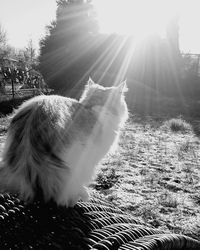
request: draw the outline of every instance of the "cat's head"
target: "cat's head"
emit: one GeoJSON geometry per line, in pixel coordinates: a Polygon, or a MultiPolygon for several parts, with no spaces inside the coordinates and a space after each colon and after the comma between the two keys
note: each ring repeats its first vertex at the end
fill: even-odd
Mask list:
{"type": "Polygon", "coordinates": [[[97,108],[101,109],[105,109],[109,111],[113,114],[116,115],[118,114],[123,115],[123,113],[127,112],[127,107],[126,105],[124,93],[128,91],[126,84],[126,81],[125,81],[121,83],[117,86],[108,87],[104,87],[101,85],[94,83],[94,82],[90,77],[85,87],[85,89],[81,97],[80,101],[85,107],[93,109],[97,108]]]}

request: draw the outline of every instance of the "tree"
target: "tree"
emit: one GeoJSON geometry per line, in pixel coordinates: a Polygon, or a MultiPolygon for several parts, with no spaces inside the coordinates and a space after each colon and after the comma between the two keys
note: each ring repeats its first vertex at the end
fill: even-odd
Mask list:
{"type": "Polygon", "coordinates": [[[28,44],[24,51],[24,56],[26,61],[28,65],[33,66],[36,62],[36,49],[34,47],[32,39],[31,38],[28,42],[28,44]]]}
{"type": "Polygon", "coordinates": [[[3,60],[3,58],[7,56],[9,52],[9,49],[7,43],[7,36],[6,32],[3,28],[1,24],[0,25],[0,63],[2,66],[3,60]]]}
{"type": "Polygon", "coordinates": [[[8,44],[7,39],[7,34],[6,32],[0,24],[0,66],[6,66],[4,65],[5,61],[4,59],[6,58],[19,59],[17,58],[18,52],[14,47],[13,47],[8,44]]]}
{"type": "Polygon", "coordinates": [[[15,50],[12,56],[14,58],[19,61],[19,66],[23,69],[30,68],[28,69],[34,68],[32,69],[37,69],[38,65],[38,57],[36,53],[36,50],[33,43],[32,39],[31,38],[28,42],[27,46],[25,48],[17,50],[15,50]]]}
{"type": "Polygon", "coordinates": [[[179,41],[179,18],[176,14],[169,22],[166,29],[166,34],[169,45],[170,46],[173,53],[176,57],[180,56],[179,41]]]}
{"type": "Polygon", "coordinates": [[[0,48],[2,48],[2,46],[5,46],[7,41],[7,36],[6,32],[3,28],[1,24],[0,26],[0,48]]]}
{"type": "Polygon", "coordinates": [[[76,0],[72,0],[68,1],[64,0],[59,0],[57,3],[57,11],[56,20],[51,23],[47,28],[47,33],[40,43],[40,55],[39,59],[40,63],[40,69],[48,85],[56,90],[67,91],[75,87],[75,82],[78,82],[87,70],[91,62],[90,58],[91,52],[95,42],[94,35],[98,28],[94,18],[91,14],[92,8],[90,1],[76,0]]]}

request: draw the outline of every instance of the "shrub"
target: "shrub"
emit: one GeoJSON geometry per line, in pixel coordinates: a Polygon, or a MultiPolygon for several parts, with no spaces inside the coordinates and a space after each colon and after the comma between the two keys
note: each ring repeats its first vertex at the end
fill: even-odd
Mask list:
{"type": "Polygon", "coordinates": [[[110,188],[118,181],[119,175],[116,174],[115,169],[112,168],[107,171],[103,173],[99,173],[96,179],[96,183],[95,188],[98,190],[105,190],[110,188]]]}
{"type": "Polygon", "coordinates": [[[181,118],[172,118],[174,119],[170,119],[167,123],[168,126],[172,132],[179,132],[186,133],[190,131],[191,131],[191,127],[190,124],[189,124],[181,118]]]}
{"type": "Polygon", "coordinates": [[[4,116],[9,114],[13,112],[14,108],[15,109],[25,101],[31,98],[30,95],[29,97],[25,97],[15,98],[13,101],[12,99],[0,102],[0,116],[4,116]]]}

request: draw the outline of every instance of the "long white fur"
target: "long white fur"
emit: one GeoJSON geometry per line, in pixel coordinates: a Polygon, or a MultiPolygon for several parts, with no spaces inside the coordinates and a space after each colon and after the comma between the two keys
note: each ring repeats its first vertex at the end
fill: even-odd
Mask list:
{"type": "Polygon", "coordinates": [[[23,104],[16,112],[11,122],[6,141],[1,164],[0,175],[0,187],[1,191],[9,191],[19,193],[24,200],[32,200],[38,193],[39,189],[46,201],[53,199],[58,205],[73,206],[80,198],[87,200],[88,194],[85,188],[91,180],[94,170],[95,165],[116,145],[120,130],[128,116],[127,106],[124,97],[124,93],[126,90],[125,82],[117,87],[106,88],[94,83],[90,78],[80,101],[64,97],[56,96],[41,96],[33,98],[23,104]]]}

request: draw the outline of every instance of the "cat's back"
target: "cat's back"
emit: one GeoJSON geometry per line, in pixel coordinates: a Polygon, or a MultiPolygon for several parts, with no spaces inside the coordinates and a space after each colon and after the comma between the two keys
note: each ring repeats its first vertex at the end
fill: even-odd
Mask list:
{"type": "Polygon", "coordinates": [[[47,121],[50,123],[56,123],[57,120],[62,119],[62,116],[66,116],[70,118],[72,110],[73,109],[79,105],[77,101],[74,99],[69,98],[56,95],[52,95],[48,96],[42,95],[43,96],[38,96],[31,99],[23,103],[15,113],[12,120],[11,121],[11,126],[17,123],[23,122],[39,122],[39,121],[43,123],[47,121]]]}
{"type": "Polygon", "coordinates": [[[42,95],[43,96],[38,96],[31,99],[22,104],[13,117],[12,121],[11,119],[10,130],[14,131],[16,136],[21,137],[24,135],[24,132],[29,133],[29,138],[38,138],[42,137],[51,138],[61,138],[63,139],[67,137],[67,141],[72,137],[79,137],[83,135],[90,134],[92,129],[96,122],[96,118],[92,112],[84,107],[81,103],[74,99],[60,96],[56,95],[52,95],[48,96],[42,95]]]}
{"type": "Polygon", "coordinates": [[[39,96],[37,96],[30,99],[22,104],[16,112],[15,115],[16,118],[17,116],[17,115],[23,112],[30,111],[35,112],[39,112],[41,111],[46,113],[47,114],[53,113],[56,112],[63,111],[70,107],[78,105],[78,102],[74,99],[69,98],[56,95],[51,95],[49,96],[43,95],[39,96]]]}
{"type": "Polygon", "coordinates": [[[12,141],[20,142],[30,140],[36,145],[43,142],[44,140],[52,138],[51,143],[55,141],[57,137],[61,135],[67,123],[69,124],[72,123],[72,108],[79,106],[78,102],[76,100],[68,98],[55,95],[48,96],[42,95],[33,98],[23,103],[15,112],[11,121],[8,131],[8,137],[12,136],[13,140],[12,141]]]}

